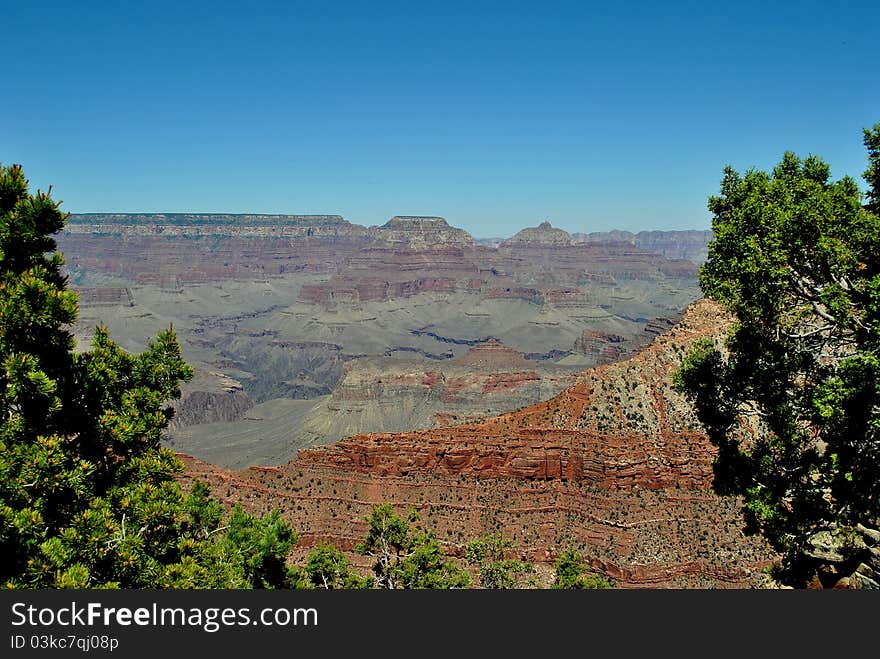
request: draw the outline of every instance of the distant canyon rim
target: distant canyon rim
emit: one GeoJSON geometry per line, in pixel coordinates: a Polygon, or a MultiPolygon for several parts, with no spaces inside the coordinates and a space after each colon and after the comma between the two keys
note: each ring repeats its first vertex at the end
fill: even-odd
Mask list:
{"type": "Polygon", "coordinates": [[[95,324],[103,323],[126,350],[139,351],[158,330],[173,325],[197,377],[186,385],[166,441],[175,449],[226,467],[280,464],[292,458],[300,447],[329,444],[355,433],[428,428],[471,420],[545,400],[572,384],[584,368],[630,356],[675,321],[686,305],[699,297],[696,266],[706,258],[709,231],[568,233],[545,221],[505,239],[478,240],[440,217],[396,216],[382,226],[364,227],[331,215],[136,214],[73,214],[58,240],[74,288],[80,292],[80,317],[74,330],[80,347],[86,347],[95,324]]]}

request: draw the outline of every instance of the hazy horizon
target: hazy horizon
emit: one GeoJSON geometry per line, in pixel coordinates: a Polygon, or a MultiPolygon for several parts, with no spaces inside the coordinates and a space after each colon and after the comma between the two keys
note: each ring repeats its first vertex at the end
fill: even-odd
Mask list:
{"type": "Polygon", "coordinates": [[[536,227],[545,221],[550,222],[553,228],[563,229],[569,233],[606,233],[612,231],[630,232],[636,234],[640,232],[661,231],[706,231],[712,229],[708,224],[704,227],[684,227],[676,229],[667,229],[648,227],[634,229],[622,226],[613,227],[609,229],[593,229],[589,227],[571,228],[559,225],[551,218],[538,219],[531,224],[512,226],[506,234],[484,235],[477,233],[469,227],[458,223],[442,214],[418,215],[403,213],[398,213],[378,222],[363,222],[355,221],[341,213],[329,212],[287,212],[269,213],[243,212],[203,211],[119,211],[115,211],[96,211],[76,212],[70,211],[71,215],[79,216],[94,215],[198,215],[263,216],[269,217],[278,216],[292,217],[299,216],[339,216],[350,223],[360,225],[369,228],[380,227],[394,217],[411,217],[442,218],[452,227],[463,229],[477,240],[500,239],[509,238],[523,229],[536,227]]]}

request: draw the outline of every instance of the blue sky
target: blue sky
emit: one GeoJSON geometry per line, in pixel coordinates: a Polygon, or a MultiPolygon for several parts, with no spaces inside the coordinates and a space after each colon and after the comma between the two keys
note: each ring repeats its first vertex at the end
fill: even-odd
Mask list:
{"type": "Polygon", "coordinates": [[[505,236],[546,219],[570,231],[709,228],[706,198],[717,191],[723,166],[771,168],[785,150],[818,154],[831,163],[833,176],[860,176],[866,164],[861,130],[880,121],[880,54],[875,37],[880,8],[877,2],[614,3],[572,2],[306,2],[166,3],[34,2],[3,8],[0,35],[5,57],[0,92],[0,163],[21,162],[34,188],[51,185],[67,211],[159,211],[337,213],[363,225],[381,224],[394,214],[437,214],[479,236],[505,236]]]}

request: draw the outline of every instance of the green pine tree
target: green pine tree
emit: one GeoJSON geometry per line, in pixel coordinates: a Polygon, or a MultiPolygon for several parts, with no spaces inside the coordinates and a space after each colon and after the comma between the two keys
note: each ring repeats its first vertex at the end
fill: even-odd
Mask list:
{"type": "Polygon", "coordinates": [[[390,503],[384,503],[374,507],[368,519],[369,529],[364,541],[358,546],[359,553],[373,557],[374,588],[383,589],[443,589],[464,588],[470,585],[469,576],[450,559],[445,558],[436,539],[430,531],[420,530],[412,525],[419,520],[416,511],[412,509],[407,519],[395,514],[390,503]]]}
{"type": "Polygon", "coordinates": [[[68,289],[53,235],[64,226],[66,216],[48,193],[31,194],[21,166],[0,166],[0,486],[0,583],[8,587],[56,588],[67,587],[276,587],[290,584],[284,561],[296,537],[275,512],[258,520],[236,508],[228,517],[200,484],[187,495],[176,479],[183,467],[171,451],[161,446],[160,437],[174,411],[166,403],[180,397],[180,383],[193,377],[171,328],[158,334],[143,353],[134,356],[118,348],[104,328],[96,328],[90,351],[76,353],[70,327],[77,315],[77,295],[68,289]]]}
{"type": "Polygon", "coordinates": [[[307,556],[305,565],[300,572],[299,587],[310,589],[362,589],[370,587],[372,580],[359,577],[353,570],[350,563],[345,554],[330,544],[319,544],[307,556]]]}
{"type": "Polygon", "coordinates": [[[598,590],[609,589],[611,584],[603,575],[589,573],[587,564],[577,550],[570,548],[558,556],[554,563],[556,575],[550,588],[557,589],[598,590]]]}
{"type": "Polygon", "coordinates": [[[677,375],[677,384],[694,402],[698,415],[718,449],[714,482],[718,492],[743,495],[749,520],[783,555],[782,579],[792,585],[803,585],[829,556],[856,569],[869,552],[863,537],[873,543],[880,520],[880,227],[880,124],[864,132],[870,167],[864,174],[870,186],[865,206],[856,182],[848,176],[833,182],[828,165],[815,155],[802,159],[788,152],[771,173],[751,169],[744,176],[725,168],[719,195],[709,198],[715,236],[699,275],[703,291],[735,315],[736,324],[722,346],[705,340],[693,348],[677,375]]]}
{"type": "Polygon", "coordinates": [[[468,543],[465,554],[466,560],[476,568],[478,578],[481,586],[486,589],[510,589],[525,585],[521,583],[523,577],[534,572],[534,566],[530,563],[513,558],[505,557],[505,553],[513,546],[513,541],[498,534],[492,534],[485,537],[475,539],[468,543]]]}

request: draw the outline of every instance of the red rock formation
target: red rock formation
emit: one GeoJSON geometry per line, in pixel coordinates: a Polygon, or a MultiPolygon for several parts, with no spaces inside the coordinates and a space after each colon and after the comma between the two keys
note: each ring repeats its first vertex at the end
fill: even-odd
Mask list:
{"type": "Polygon", "coordinates": [[[620,335],[595,330],[585,329],[582,334],[575,342],[573,348],[574,352],[593,356],[598,363],[617,361],[629,352],[629,347],[626,338],[620,335]]]}
{"type": "Polygon", "coordinates": [[[671,377],[686,347],[696,338],[721,334],[727,321],[717,307],[703,300],[692,307],[679,324],[634,358],[585,371],[578,383],[551,400],[479,422],[419,432],[370,434],[351,437],[331,447],[301,451],[295,460],[276,471],[227,472],[186,457],[187,477],[209,480],[217,494],[257,511],[277,507],[302,532],[303,548],[327,539],[350,551],[366,530],[364,520],[372,504],[388,500],[403,509],[414,505],[451,554],[460,554],[466,541],[477,535],[497,531],[511,538],[519,554],[533,561],[550,561],[570,544],[580,548],[592,565],[625,586],[743,587],[773,556],[759,538],[744,535],[739,499],[717,496],[711,489],[714,450],[694,419],[687,403],[671,388],[671,377]]]}
{"type": "MultiPolygon", "coordinates": [[[[339,420],[345,419],[347,424],[335,430],[350,429],[337,439],[371,428],[396,429],[430,428],[436,425],[437,414],[460,421],[478,418],[549,397],[574,383],[578,374],[573,368],[527,360],[519,353],[494,340],[486,340],[475,345],[466,353],[457,358],[427,364],[416,361],[358,359],[348,364],[327,405],[327,412],[339,420]]],[[[305,425],[319,422],[316,416],[305,425]]]]}
{"type": "Polygon", "coordinates": [[[527,368],[529,363],[521,354],[494,339],[479,343],[471,348],[468,353],[457,358],[452,362],[457,366],[465,368],[478,368],[482,370],[486,368],[527,368]]]}

